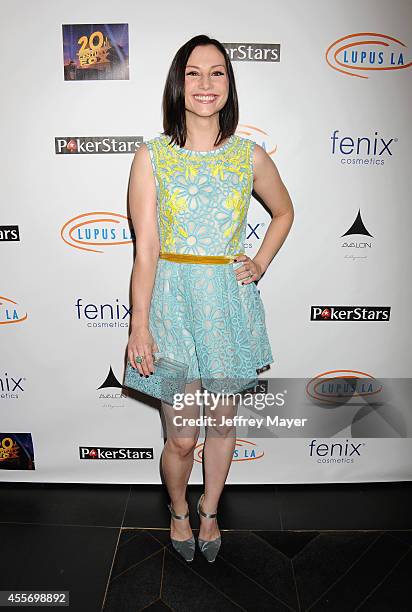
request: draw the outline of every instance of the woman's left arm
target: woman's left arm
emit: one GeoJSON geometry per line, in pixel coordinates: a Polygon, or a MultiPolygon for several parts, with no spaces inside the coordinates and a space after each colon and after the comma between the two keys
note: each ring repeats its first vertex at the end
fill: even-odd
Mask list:
{"type": "Polygon", "coordinates": [[[253,165],[254,169],[254,178],[253,189],[271,211],[272,218],[260,247],[255,256],[251,259],[246,256],[237,257],[237,261],[245,260],[245,265],[240,267],[236,271],[238,280],[243,280],[243,285],[260,279],[286,239],[294,219],[294,208],[288,192],[272,159],[260,145],[255,144],[253,165]],[[252,272],[252,276],[247,276],[252,272]]]}
{"type": "Polygon", "coordinates": [[[271,220],[260,248],[253,259],[254,263],[260,268],[261,276],[266,270],[272,260],[286,239],[293,222],[294,216],[294,209],[288,191],[283,183],[276,165],[272,159],[260,145],[256,144],[253,161],[254,171],[253,189],[264,202],[269,209],[273,216],[271,220]]]}

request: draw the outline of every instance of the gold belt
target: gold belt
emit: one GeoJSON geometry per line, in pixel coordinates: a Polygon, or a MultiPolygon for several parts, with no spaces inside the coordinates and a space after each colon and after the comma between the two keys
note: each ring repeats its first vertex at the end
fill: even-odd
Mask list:
{"type": "Polygon", "coordinates": [[[244,254],[239,252],[239,254],[230,256],[222,255],[195,255],[183,253],[170,253],[162,252],[159,254],[159,258],[180,263],[189,263],[212,264],[222,264],[229,263],[233,262],[235,258],[244,254]]]}

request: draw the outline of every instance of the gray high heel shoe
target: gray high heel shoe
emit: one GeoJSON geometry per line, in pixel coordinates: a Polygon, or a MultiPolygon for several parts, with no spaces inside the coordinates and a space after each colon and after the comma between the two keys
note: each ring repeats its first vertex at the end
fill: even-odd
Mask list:
{"type": "MultiPolygon", "coordinates": [[[[199,548],[209,563],[210,562],[214,562],[215,560],[221,545],[221,536],[219,535],[218,537],[212,540],[204,540],[199,537],[198,542],[199,548]]],[[[201,501],[204,496],[204,492],[198,500],[197,505],[197,510],[198,514],[203,516],[207,518],[214,518],[217,516],[217,512],[213,513],[204,512],[200,506],[201,501]]]]}
{"type": "MultiPolygon", "coordinates": [[[[171,538],[172,544],[175,550],[188,562],[193,561],[195,550],[195,540],[193,534],[190,538],[182,541],[171,538]]],[[[186,519],[189,515],[189,509],[185,515],[180,515],[175,513],[171,503],[167,504],[173,518],[181,520],[186,519]]]]}

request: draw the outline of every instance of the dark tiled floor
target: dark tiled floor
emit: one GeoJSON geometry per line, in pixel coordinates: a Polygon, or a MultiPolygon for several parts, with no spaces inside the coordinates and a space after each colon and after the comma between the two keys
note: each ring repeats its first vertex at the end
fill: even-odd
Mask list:
{"type": "MultiPolygon", "coordinates": [[[[147,485],[71,485],[0,483],[0,590],[70,590],[70,612],[135,612],[139,610],[188,612],[245,610],[266,611],[401,612],[411,610],[410,579],[412,572],[412,483],[396,483],[256,486],[226,485],[219,506],[219,526],[222,531],[222,546],[216,562],[209,565],[197,549],[194,561],[188,565],[172,548],[169,535],[168,497],[163,486],[147,485]]],[[[198,522],[195,509],[201,486],[192,485],[187,489],[193,530],[197,537],[198,522]]]]}

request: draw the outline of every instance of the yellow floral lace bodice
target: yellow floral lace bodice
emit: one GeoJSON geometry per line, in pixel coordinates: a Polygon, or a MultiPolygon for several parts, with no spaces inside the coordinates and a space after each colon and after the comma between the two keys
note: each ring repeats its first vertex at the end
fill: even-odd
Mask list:
{"type": "Polygon", "coordinates": [[[254,141],[234,133],[224,145],[212,151],[202,152],[181,148],[175,144],[169,144],[170,138],[163,133],[145,142],[149,150],[157,189],[157,219],[162,252],[204,255],[232,255],[243,252],[247,225],[247,216],[253,184],[253,155],[254,141]]]}

